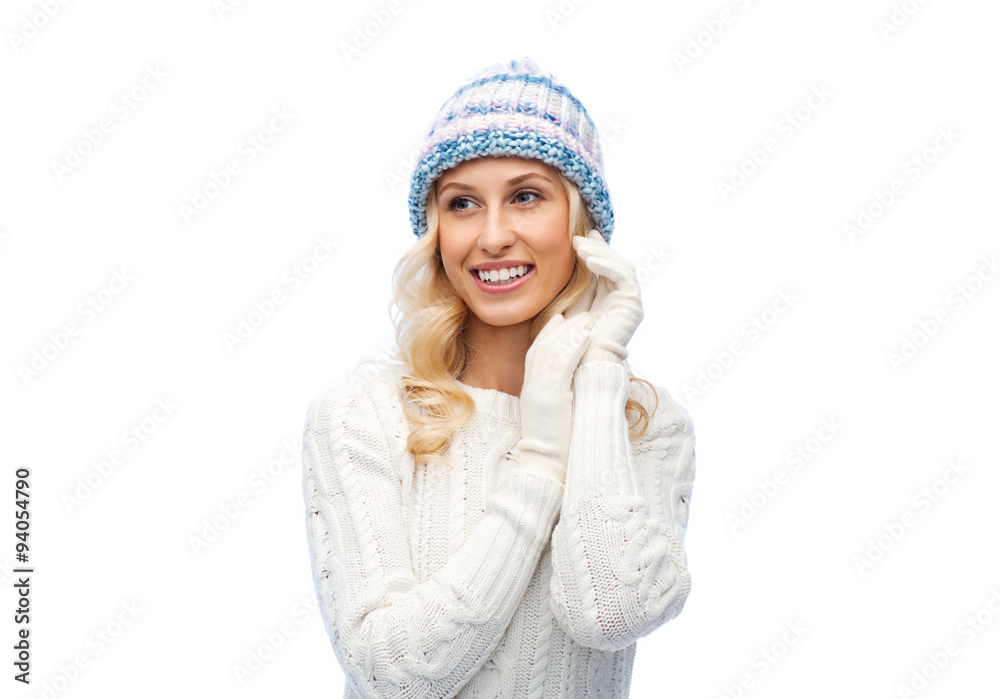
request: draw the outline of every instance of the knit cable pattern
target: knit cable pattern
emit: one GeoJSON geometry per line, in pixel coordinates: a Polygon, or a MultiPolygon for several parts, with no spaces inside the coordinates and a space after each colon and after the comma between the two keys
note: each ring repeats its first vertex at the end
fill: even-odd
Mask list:
{"type": "Polygon", "coordinates": [[[671,480],[665,491],[678,500],[691,490],[691,483],[672,485],[678,476],[694,479],[694,438],[689,415],[659,388],[660,405],[641,450],[643,454],[671,454],[678,458],[647,463],[634,457],[623,412],[629,389],[625,368],[620,362],[596,362],[581,365],[574,375],[575,408],[567,481],[561,516],[553,534],[553,565],[552,592],[556,619],[578,644],[606,651],[621,650],[679,614],[690,591],[690,576],[681,538],[686,521],[678,522],[679,505],[662,501],[661,479],[671,480]],[[599,464],[597,471],[589,464],[599,464]]]}
{"type": "Polygon", "coordinates": [[[461,460],[454,469],[416,470],[406,450],[399,384],[387,374],[346,380],[318,396],[307,412],[303,444],[303,491],[311,565],[323,622],[345,676],[344,699],[385,697],[549,699],[579,697],[628,697],[636,640],[679,613],[690,587],[683,544],[694,466],[693,433],[688,415],[659,388],[660,405],[645,436],[631,445],[623,422],[628,379],[620,362],[596,362],[580,365],[574,376],[574,431],[565,483],[515,464],[520,427],[509,418],[517,415],[517,397],[475,388],[476,414],[454,437],[450,457],[461,460]]]}

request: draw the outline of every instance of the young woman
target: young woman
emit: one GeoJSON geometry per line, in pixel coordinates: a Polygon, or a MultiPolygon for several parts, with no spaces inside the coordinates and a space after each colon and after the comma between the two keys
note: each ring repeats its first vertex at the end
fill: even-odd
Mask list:
{"type": "Polygon", "coordinates": [[[325,626],[346,679],[343,697],[510,698],[628,697],[637,640],[680,614],[691,586],[683,545],[694,472],[694,437],[690,415],[663,389],[629,375],[626,347],[643,315],[635,267],[608,246],[614,221],[596,128],[580,101],[528,58],[482,69],[446,101],[431,128],[411,182],[410,216],[418,241],[396,267],[398,368],[340,380],[313,402],[305,420],[303,466],[306,521],[314,581],[325,626]]]}

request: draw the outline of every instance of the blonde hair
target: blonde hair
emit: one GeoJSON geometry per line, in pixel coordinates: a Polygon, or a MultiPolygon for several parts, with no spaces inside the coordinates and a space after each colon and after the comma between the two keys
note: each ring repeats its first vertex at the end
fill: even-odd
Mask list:
{"type": "MultiPolygon", "coordinates": [[[[475,401],[457,382],[469,363],[469,351],[463,331],[471,312],[446,275],[438,250],[438,207],[433,187],[426,203],[427,231],[400,259],[393,274],[393,299],[390,305],[399,308],[399,319],[394,318],[397,353],[395,358],[402,366],[401,380],[407,399],[415,404],[416,411],[408,410],[404,400],[403,411],[412,426],[405,449],[414,456],[416,464],[433,462],[450,465],[443,455],[449,447],[455,432],[474,415],[475,401]]],[[[594,276],[575,253],[574,269],[567,286],[534,318],[530,333],[531,342],[553,316],[570,308],[588,289],[594,276]]],[[[576,185],[555,170],[569,200],[569,228],[571,236],[586,235],[594,227],[576,185]]],[[[659,403],[655,389],[648,381],[633,376],[626,363],[630,381],[646,384],[656,401],[652,412],[630,396],[625,407],[626,416],[632,414],[636,420],[629,422],[630,437],[635,440],[644,434],[659,403]],[[641,423],[641,428],[632,436],[631,431],[641,423]]]]}

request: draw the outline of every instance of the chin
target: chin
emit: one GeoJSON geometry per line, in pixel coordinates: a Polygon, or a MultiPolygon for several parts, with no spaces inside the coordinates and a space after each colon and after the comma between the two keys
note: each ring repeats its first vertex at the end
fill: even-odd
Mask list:
{"type": "Polygon", "coordinates": [[[522,313],[504,313],[500,314],[494,313],[490,313],[478,314],[473,308],[473,314],[484,324],[496,327],[505,327],[532,321],[535,316],[522,313]]]}

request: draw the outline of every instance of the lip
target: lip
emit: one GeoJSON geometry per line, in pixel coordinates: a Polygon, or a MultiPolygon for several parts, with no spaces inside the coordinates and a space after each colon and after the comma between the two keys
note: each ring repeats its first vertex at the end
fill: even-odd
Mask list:
{"type": "Polygon", "coordinates": [[[533,277],[536,268],[533,265],[530,270],[523,275],[516,281],[503,285],[488,285],[480,280],[477,269],[470,269],[470,274],[478,288],[486,293],[495,294],[501,294],[513,291],[524,285],[527,281],[533,277]]]}
{"type": "Polygon", "coordinates": [[[506,260],[487,262],[486,261],[469,269],[477,270],[481,269],[484,270],[501,269],[522,266],[530,266],[530,262],[514,259],[506,260]]]}

